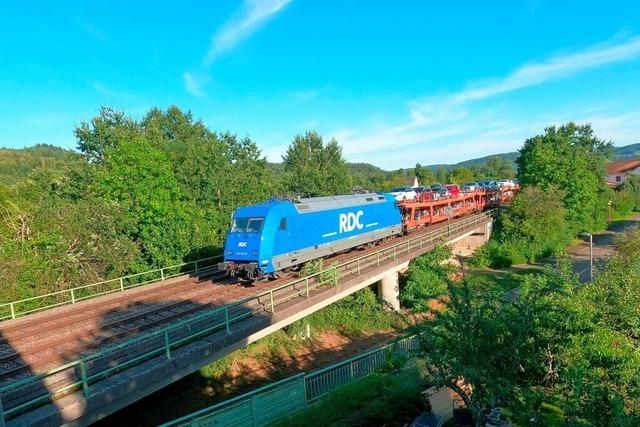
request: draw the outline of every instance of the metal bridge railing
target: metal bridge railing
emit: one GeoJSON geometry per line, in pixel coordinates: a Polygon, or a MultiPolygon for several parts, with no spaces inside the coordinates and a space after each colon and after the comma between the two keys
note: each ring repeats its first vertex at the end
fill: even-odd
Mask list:
{"type": "Polygon", "coordinates": [[[409,357],[418,353],[421,345],[419,336],[412,336],[381,347],[322,369],[306,374],[299,374],[203,409],[162,425],[161,427],[195,426],[199,427],[241,425],[261,426],[269,424],[284,416],[305,408],[333,390],[384,369],[390,365],[394,357],[409,357]]]}
{"type": "Polygon", "coordinates": [[[217,263],[213,261],[223,258],[219,255],[161,268],[94,283],[10,302],[0,304],[0,321],[10,319],[51,308],[72,304],[103,295],[122,291],[150,283],[162,281],[185,274],[196,273],[210,269],[217,263]]]}
{"type": "Polygon", "coordinates": [[[46,372],[33,375],[0,388],[0,400],[4,407],[4,416],[13,416],[26,410],[78,390],[82,390],[85,397],[90,395],[92,384],[154,357],[161,356],[171,359],[173,350],[201,338],[215,333],[230,334],[236,329],[236,325],[243,320],[259,313],[276,313],[278,305],[296,298],[308,299],[316,289],[328,286],[335,286],[346,279],[361,275],[371,267],[378,267],[419,250],[425,250],[446,238],[463,234],[487,222],[491,212],[484,212],[460,220],[438,229],[406,240],[322,271],[293,281],[278,287],[218,308],[213,308],[164,328],[141,334],[125,342],[108,347],[46,372]],[[35,398],[23,398],[34,394],[33,387],[41,383],[48,384],[35,398]]]}

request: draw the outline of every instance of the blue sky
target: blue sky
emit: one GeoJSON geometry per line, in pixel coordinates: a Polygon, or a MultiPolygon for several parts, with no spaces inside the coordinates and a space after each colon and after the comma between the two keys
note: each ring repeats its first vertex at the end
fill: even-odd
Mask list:
{"type": "Polygon", "coordinates": [[[338,140],[348,161],[367,161],[388,169],[461,160],[519,148],[525,138],[541,132],[546,126],[571,120],[592,123],[597,134],[619,145],[640,142],[640,5],[635,1],[484,1],[480,2],[251,0],[240,1],[142,2],[111,1],[107,2],[5,2],[0,11],[0,146],[21,147],[41,142],[74,148],[73,127],[96,114],[100,105],[113,106],[139,118],[151,107],[177,105],[203,120],[211,129],[252,137],[270,160],[277,161],[294,135],[311,128],[338,140]]]}

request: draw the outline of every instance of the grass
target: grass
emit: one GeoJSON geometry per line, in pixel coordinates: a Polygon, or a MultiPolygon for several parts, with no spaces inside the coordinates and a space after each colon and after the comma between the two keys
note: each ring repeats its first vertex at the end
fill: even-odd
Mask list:
{"type": "Polygon", "coordinates": [[[526,265],[507,268],[498,270],[494,269],[483,269],[473,268],[469,270],[467,274],[474,289],[479,292],[488,292],[505,293],[521,285],[527,277],[535,276],[540,274],[544,271],[541,267],[526,265]]]}
{"type": "Polygon", "coordinates": [[[401,426],[413,420],[425,408],[420,393],[423,387],[422,378],[417,368],[413,367],[397,373],[381,373],[373,374],[360,380],[331,392],[314,405],[283,419],[273,425],[284,427],[308,427],[333,425],[338,426],[367,426],[374,425],[401,426]]]}

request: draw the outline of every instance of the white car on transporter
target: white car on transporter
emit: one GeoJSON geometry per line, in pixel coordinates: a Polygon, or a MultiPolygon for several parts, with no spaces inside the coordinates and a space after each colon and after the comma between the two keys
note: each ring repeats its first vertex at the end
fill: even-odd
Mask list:
{"type": "Polygon", "coordinates": [[[401,202],[409,200],[413,200],[417,197],[417,193],[413,187],[408,186],[406,187],[398,187],[391,189],[391,193],[397,201],[401,202]]]}

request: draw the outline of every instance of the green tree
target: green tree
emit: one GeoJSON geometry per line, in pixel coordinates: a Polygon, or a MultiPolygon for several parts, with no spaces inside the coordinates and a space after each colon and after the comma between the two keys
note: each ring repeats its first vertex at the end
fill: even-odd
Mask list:
{"type": "Polygon", "coordinates": [[[560,253],[571,242],[571,236],[566,219],[566,211],[563,204],[563,192],[553,187],[544,190],[534,187],[527,187],[516,196],[506,209],[501,212],[499,223],[497,227],[496,237],[516,263],[520,260],[531,262],[543,257],[560,253]]]}
{"type": "Polygon", "coordinates": [[[439,166],[436,171],[435,176],[436,174],[436,179],[438,183],[445,184],[447,183],[447,171],[445,167],[443,166],[439,166]]]}
{"type": "Polygon", "coordinates": [[[579,310],[572,302],[573,288],[564,277],[548,270],[544,275],[528,277],[521,287],[518,299],[512,301],[497,293],[476,292],[467,279],[449,285],[449,299],[443,312],[437,315],[433,322],[427,322],[424,347],[429,369],[438,384],[452,388],[460,394],[473,414],[477,426],[484,425],[482,417],[486,410],[493,406],[506,406],[512,408],[517,417],[526,423],[542,407],[540,389],[555,390],[563,354],[572,341],[572,337],[584,327],[579,310]],[[473,393],[468,395],[463,391],[462,382],[471,386],[473,393]]]}
{"type": "Polygon", "coordinates": [[[432,169],[420,165],[420,163],[416,163],[414,170],[415,176],[418,178],[419,184],[424,186],[432,184],[436,181],[436,176],[432,169]]]}
{"type": "Polygon", "coordinates": [[[293,193],[303,194],[309,196],[321,196],[350,193],[353,187],[353,181],[348,166],[342,156],[342,151],[337,141],[333,139],[325,144],[322,138],[318,133],[311,131],[301,135],[296,136],[283,156],[284,168],[284,185],[286,190],[293,193]]]}
{"type": "Polygon", "coordinates": [[[474,174],[470,169],[463,167],[459,167],[454,169],[449,173],[448,177],[448,181],[452,183],[459,184],[463,184],[466,182],[474,181],[476,178],[474,174]]]}
{"type": "Polygon", "coordinates": [[[640,231],[634,230],[617,239],[618,253],[607,260],[606,264],[599,269],[595,281],[580,288],[576,303],[582,307],[592,326],[576,337],[575,342],[566,352],[566,364],[565,387],[570,391],[566,396],[568,421],[594,425],[612,425],[631,426],[640,423],[640,313],[638,309],[640,302],[640,231]]]}
{"type": "Polygon", "coordinates": [[[586,230],[593,230],[603,227],[607,218],[607,210],[608,190],[605,183],[605,162],[612,154],[612,144],[602,141],[594,135],[590,125],[579,125],[569,123],[558,128],[554,127],[547,128],[544,134],[528,139],[520,150],[520,156],[517,161],[519,179],[524,186],[536,186],[544,190],[555,186],[564,192],[564,203],[567,210],[567,217],[573,231],[586,230]]]}
{"type": "Polygon", "coordinates": [[[133,140],[119,141],[114,147],[105,151],[105,159],[104,168],[99,171],[98,186],[100,193],[106,198],[122,207],[127,213],[132,225],[128,233],[131,240],[139,244],[149,265],[160,266],[178,263],[189,250],[192,234],[189,222],[189,210],[184,202],[184,195],[179,186],[170,161],[166,154],[154,147],[141,136],[133,140]]]}
{"type": "Polygon", "coordinates": [[[101,162],[105,156],[105,151],[116,146],[119,141],[125,140],[134,135],[139,131],[137,123],[128,117],[121,111],[117,111],[111,108],[102,106],[98,115],[92,119],[89,123],[83,122],[75,129],[74,133],[78,141],[77,146],[79,151],[83,153],[89,162],[101,162]]]}
{"type": "Polygon", "coordinates": [[[631,175],[626,181],[623,185],[621,190],[627,192],[630,196],[633,203],[633,209],[640,212],[640,175],[631,175]]]}
{"type": "Polygon", "coordinates": [[[439,297],[447,293],[447,285],[449,282],[449,276],[452,272],[452,266],[445,262],[452,257],[452,252],[450,246],[440,245],[431,251],[413,260],[409,267],[406,278],[406,283],[403,288],[401,294],[401,301],[405,307],[409,308],[416,312],[423,312],[429,310],[429,300],[439,297]]]}
{"type": "Polygon", "coordinates": [[[496,155],[488,158],[486,162],[480,167],[480,177],[484,179],[501,179],[512,178],[515,176],[515,172],[512,163],[508,160],[498,155],[496,155]]]}

